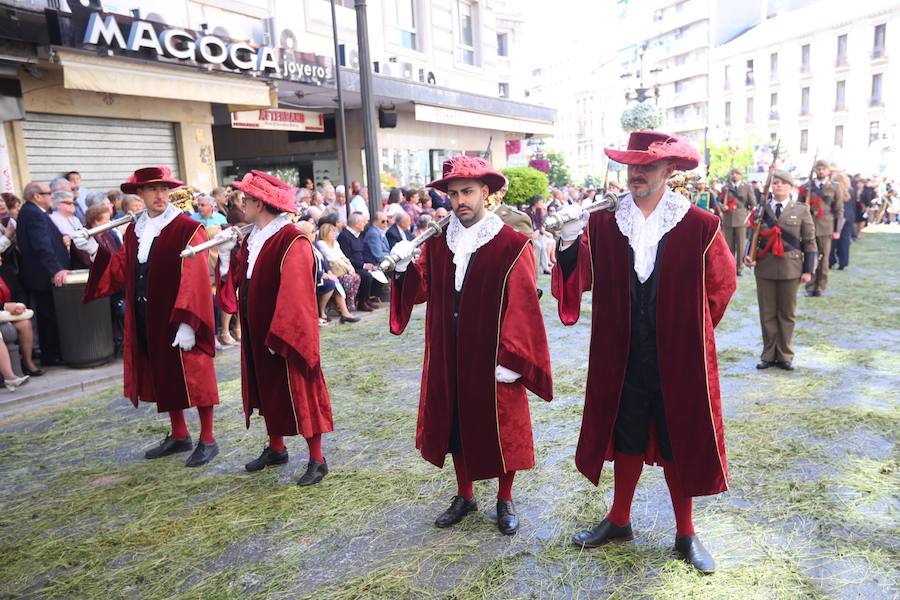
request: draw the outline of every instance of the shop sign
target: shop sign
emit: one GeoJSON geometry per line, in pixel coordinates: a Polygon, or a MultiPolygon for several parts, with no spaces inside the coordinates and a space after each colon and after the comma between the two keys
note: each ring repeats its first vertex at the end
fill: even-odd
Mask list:
{"type": "Polygon", "coordinates": [[[308,111],[285,109],[264,109],[259,110],[231,112],[232,127],[240,129],[257,129],[302,132],[312,132],[321,133],[325,131],[324,114],[308,111]]]}
{"type": "Polygon", "coordinates": [[[138,19],[122,15],[87,9],[74,2],[72,16],[74,33],[64,45],[79,47],[104,48],[115,54],[215,68],[269,78],[322,84],[333,80],[331,60],[324,56],[267,45],[257,45],[244,41],[240,41],[207,32],[169,26],[161,23],[138,19]]]}

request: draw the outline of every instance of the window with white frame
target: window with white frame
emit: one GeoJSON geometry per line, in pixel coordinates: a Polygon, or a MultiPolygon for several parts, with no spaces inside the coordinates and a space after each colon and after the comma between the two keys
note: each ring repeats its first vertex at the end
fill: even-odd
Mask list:
{"type": "Polygon", "coordinates": [[[458,46],[461,62],[470,65],[476,65],[475,35],[476,13],[476,5],[470,0],[457,0],[458,18],[458,46]]]}
{"type": "Polygon", "coordinates": [[[397,44],[402,47],[413,50],[419,50],[416,22],[416,0],[387,0],[386,4],[387,16],[395,25],[397,33],[397,44]]]}
{"type": "Polygon", "coordinates": [[[498,89],[499,97],[504,98],[509,98],[509,83],[500,82],[498,85],[498,89]]]}
{"type": "Polygon", "coordinates": [[[505,32],[501,33],[497,33],[497,55],[503,57],[509,57],[509,34],[505,32]]]}

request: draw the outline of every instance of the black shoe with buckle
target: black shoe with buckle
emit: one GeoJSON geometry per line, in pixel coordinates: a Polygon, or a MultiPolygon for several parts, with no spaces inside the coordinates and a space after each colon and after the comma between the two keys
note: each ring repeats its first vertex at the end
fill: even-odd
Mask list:
{"type": "Polygon", "coordinates": [[[276,452],[270,446],[266,446],[258,458],[245,464],[245,469],[249,472],[259,471],[268,466],[281,465],[286,464],[289,459],[288,451],[276,452]]]}
{"type": "Polygon", "coordinates": [[[477,501],[474,499],[467,500],[460,496],[454,496],[451,503],[450,507],[435,519],[435,526],[439,528],[446,528],[454,525],[460,522],[467,514],[477,511],[477,501]]]}
{"type": "Polygon", "coordinates": [[[630,541],[634,539],[634,535],[632,527],[630,523],[620,527],[605,517],[595,528],[580,532],[571,538],[574,545],[586,548],[596,548],[612,542],[619,542],[630,541]]]}
{"type": "Polygon", "coordinates": [[[180,439],[174,439],[171,435],[167,435],[164,440],[155,447],[146,451],[144,455],[145,459],[155,459],[174,454],[189,451],[193,449],[193,444],[190,436],[180,439]]]}
{"type": "Polygon", "coordinates": [[[514,535],[517,531],[519,527],[519,522],[516,514],[514,505],[511,500],[504,500],[498,499],[496,507],[497,511],[497,524],[499,531],[505,535],[514,535]]]}
{"type": "Polygon", "coordinates": [[[761,360],[756,366],[756,369],[762,370],[770,368],[776,364],[774,361],[765,360],[761,360]]]}
{"type": "Polygon", "coordinates": [[[709,552],[704,547],[695,534],[676,538],[674,549],[680,558],[692,566],[701,573],[708,574],[715,572],[715,563],[713,558],[709,552]]]}
{"type": "Polygon", "coordinates": [[[297,482],[297,486],[307,486],[319,483],[328,473],[327,463],[323,460],[322,464],[314,460],[309,460],[306,472],[297,482]]]}
{"type": "Polygon", "coordinates": [[[218,453],[219,449],[216,442],[210,444],[200,440],[194,450],[194,451],[188,459],[185,464],[186,467],[196,467],[204,465],[211,461],[218,453]]]}

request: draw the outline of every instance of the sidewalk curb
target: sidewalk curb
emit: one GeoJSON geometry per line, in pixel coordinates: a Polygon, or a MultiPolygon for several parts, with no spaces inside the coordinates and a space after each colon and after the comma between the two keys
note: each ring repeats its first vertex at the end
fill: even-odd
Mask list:
{"type": "Polygon", "coordinates": [[[97,392],[115,383],[120,382],[122,377],[121,370],[117,370],[115,373],[99,376],[86,381],[79,381],[29,395],[13,396],[5,401],[0,395],[0,418],[8,417],[26,413],[69,400],[80,396],[87,392],[97,392]]]}

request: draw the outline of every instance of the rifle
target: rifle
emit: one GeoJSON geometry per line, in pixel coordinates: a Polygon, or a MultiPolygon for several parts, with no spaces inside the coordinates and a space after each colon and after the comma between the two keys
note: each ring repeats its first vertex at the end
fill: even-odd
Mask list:
{"type": "Polygon", "coordinates": [[[751,262],[755,262],[758,249],[758,243],[761,225],[765,207],[768,202],[768,197],[776,168],[776,163],[780,148],[780,138],[775,149],[765,185],[762,194],[760,201],[753,214],[753,233],[748,251],[748,257],[751,262]]]}
{"type": "Polygon", "coordinates": [[[808,204],[809,199],[812,192],[812,185],[813,177],[815,173],[815,165],[817,160],[818,152],[818,147],[813,158],[812,164],[808,178],[805,185],[806,190],[806,194],[801,201],[798,195],[798,201],[804,202],[808,204]]]}

